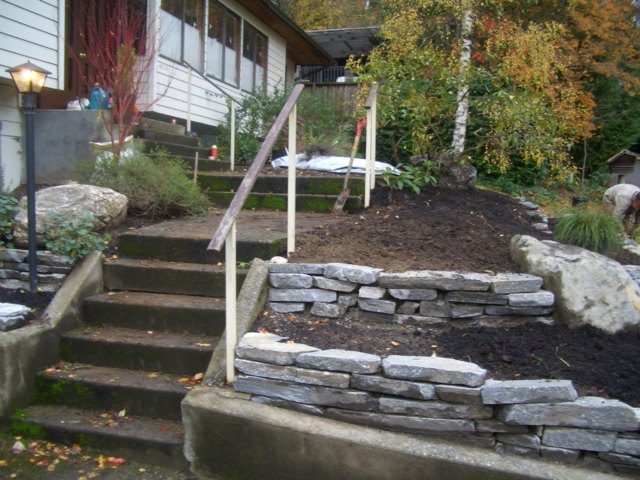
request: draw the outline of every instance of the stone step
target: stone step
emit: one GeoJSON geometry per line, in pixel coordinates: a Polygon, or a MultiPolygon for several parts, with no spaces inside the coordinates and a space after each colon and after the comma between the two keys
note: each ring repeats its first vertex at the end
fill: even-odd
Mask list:
{"type": "Polygon", "coordinates": [[[207,159],[210,152],[210,148],[189,146],[146,139],[138,139],[136,143],[143,152],[148,153],[153,153],[156,149],[161,148],[173,156],[183,157],[184,160],[191,159],[195,159],[196,152],[198,152],[199,159],[207,159]]]}
{"type": "Polygon", "coordinates": [[[191,387],[188,378],[164,373],[133,370],[128,370],[90,365],[61,362],[54,368],[50,368],[38,374],[36,403],[63,405],[77,408],[96,409],[123,412],[128,415],[152,417],[179,421],[181,417],[180,403],[191,387]]]}
{"type": "Polygon", "coordinates": [[[145,116],[143,116],[138,123],[139,128],[153,130],[158,132],[162,132],[174,134],[179,135],[185,135],[186,131],[186,126],[178,124],[174,124],[167,122],[150,118],[145,116]]]}
{"type": "Polygon", "coordinates": [[[219,337],[189,334],[182,334],[115,327],[106,327],[84,326],[61,335],[61,355],[63,361],[90,364],[100,366],[156,372],[174,373],[189,376],[205,371],[219,337]]]}
{"type": "Polygon", "coordinates": [[[193,137],[181,134],[179,134],[164,132],[151,129],[139,128],[135,133],[136,137],[162,143],[168,143],[193,147],[201,147],[200,140],[198,137],[193,137]]]}
{"type": "Polygon", "coordinates": [[[144,330],[181,332],[186,331],[191,333],[218,336],[222,335],[225,327],[225,301],[219,298],[127,291],[115,291],[97,294],[85,299],[82,306],[83,320],[85,324],[134,328],[144,330]]]}
{"type": "Polygon", "coordinates": [[[181,422],[175,421],[131,416],[119,417],[116,412],[89,410],[53,405],[34,405],[25,409],[25,415],[29,422],[42,428],[48,439],[69,445],[78,444],[97,448],[108,453],[108,455],[135,459],[143,462],[182,470],[188,466],[183,454],[184,432],[181,422]]]}
{"type": "MultiPolygon", "coordinates": [[[[156,260],[119,259],[114,261],[109,261],[104,264],[104,277],[105,287],[110,290],[125,290],[216,297],[225,297],[225,278],[224,267],[220,266],[180,262],[169,262],[156,260]]],[[[239,289],[246,275],[246,270],[238,270],[238,277],[237,284],[239,289]]]]}
{"type": "MultiPolygon", "coordinates": [[[[279,193],[251,193],[242,208],[246,209],[282,211],[287,211],[287,195],[279,193]]],[[[331,213],[337,200],[337,195],[312,195],[298,194],[296,197],[296,211],[301,212],[324,213],[331,213]]],[[[236,192],[207,192],[207,195],[213,204],[219,207],[228,207],[236,192]]],[[[347,212],[356,212],[362,208],[363,200],[361,196],[350,195],[342,209],[347,212]]]]}

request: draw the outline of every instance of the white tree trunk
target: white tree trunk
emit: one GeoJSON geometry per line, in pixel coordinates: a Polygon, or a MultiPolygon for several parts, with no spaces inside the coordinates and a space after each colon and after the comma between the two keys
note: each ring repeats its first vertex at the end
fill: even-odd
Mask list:
{"type": "Polygon", "coordinates": [[[472,35],[473,21],[473,10],[469,7],[464,10],[461,28],[461,44],[459,81],[457,97],[457,107],[455,117],[455,125],[451,147],[453,153],[459,156],[463,153],[465,145],[469,103],[469,85],[468,74],[471,58],[472,35]]]}

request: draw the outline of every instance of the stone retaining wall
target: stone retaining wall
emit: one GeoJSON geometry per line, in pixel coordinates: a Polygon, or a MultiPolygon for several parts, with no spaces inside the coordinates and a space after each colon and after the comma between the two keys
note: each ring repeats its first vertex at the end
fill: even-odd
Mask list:
{"type": "MultiPolygon", "coordinates": [[[[351,423],[421,435],[440,436],[503,452],[556,461],[604,471],[640,475],[640,411],[622,402],[598,397],[579,397],[570,380],[528,380],[496,381],[486,378],[486,370],[475,364],[447,358],[391,355],[387,357],[345,350],[320,350],[312,346],[294,343],[272,334],[247,333],[237,347],[235,367],[240,372],[233,384],[237,391],[252,394],[252,401],[291,409],[351,423]]],[[[492,275],[454,272],[426,272],[385,273],[378,269],[340,264],[316,265],[279,264],[270,266],[269,308],[283,312],[299,311],[308,308],[318,316],[341,316],[353,305],[378,319],[427,325],[472,317],[498,320],[506,317],[548,315],[552,311],[553,295],[540,289],[542,282],[537,276],[517,274],[492,275]]]]}
{"type": "MultiPolygon", "coordinates": [[[[37,281],[38,289],[45,292],[56,292],[63,283],[67,275],[72,271],[75,261],[71,257],[67,256],[56,255],[42,251],[37,251],[37,281]]],[[[29,275],[28,254],[28,250],[12,249],[0,249],[0,287],[11,289],[29,289],[29,275]]]]}

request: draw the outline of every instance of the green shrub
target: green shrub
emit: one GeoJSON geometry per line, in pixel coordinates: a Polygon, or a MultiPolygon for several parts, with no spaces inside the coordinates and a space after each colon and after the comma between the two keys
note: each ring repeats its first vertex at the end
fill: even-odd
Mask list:
{"type": "Polygon", "coordinates": [[[51,212],[45,220],[45,243],[48,250],[55,254],[69,256],[77,260],[81,259],[94,250],[104,251],[110,240],[110,236],[107,234],[101,236],[94,231],[95,221],[94,215],[89,212],[83,211],[73,215],[67,213],[64,217],[60,214],[51,212]]]}
{"type": "Polygon", "coordinates": [[[168,154],[163,150],[156,150],[152,157],[144,154],[138,153],[130,157],[121,158],[118,163],[106,161],[98,164],[89,180],[92,184],[110,188],[128,197],[129,201],[129,213],[153,219],[203,213],[208,205],[208,200],[191,178],[187,167],[184,162],[168,154]]]}
{"type": "Polygon", "coordinates": [[[0,192],[0,246],[6,246],[10,248],[13,246],[13,230],[15,226],[15,217],[19,210],[18,201],[8,193],[0,192]]]}
{"type": "Polygon", "coordinates": [[[599,210],[579,207],[572,213],[561,216],[557,221],[554,230],[554,239],[560,242],[581,247],[596,252],[605,254],[611,252],[616,252],[621,249],[624,236],[623,225],[619,219],[599,210]]]}
{"type": "Polygon", "coordinates": [[[437,178],[430,173],[433,169],[433,164],[428,161],[424,161],[421,166],[417,166],[409,164],[400,164],[397,168],[401,171],[397,175],[390,169],[385,170],[381,176],[381,181],[383,185],[395,190],[411,189],[415,193],[419,193],[425,186],[434,185],[437,183],[437,178]]]}

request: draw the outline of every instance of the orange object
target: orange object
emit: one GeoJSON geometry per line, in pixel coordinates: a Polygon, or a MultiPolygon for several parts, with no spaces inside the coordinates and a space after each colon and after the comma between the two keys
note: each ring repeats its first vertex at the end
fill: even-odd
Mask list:
{"type": "Polygon", "coordinates": [[[209,159],[212,160],[217,160],[218,158],[218,149],[216,145],[214,145],[211,147],[209,159]]]}

